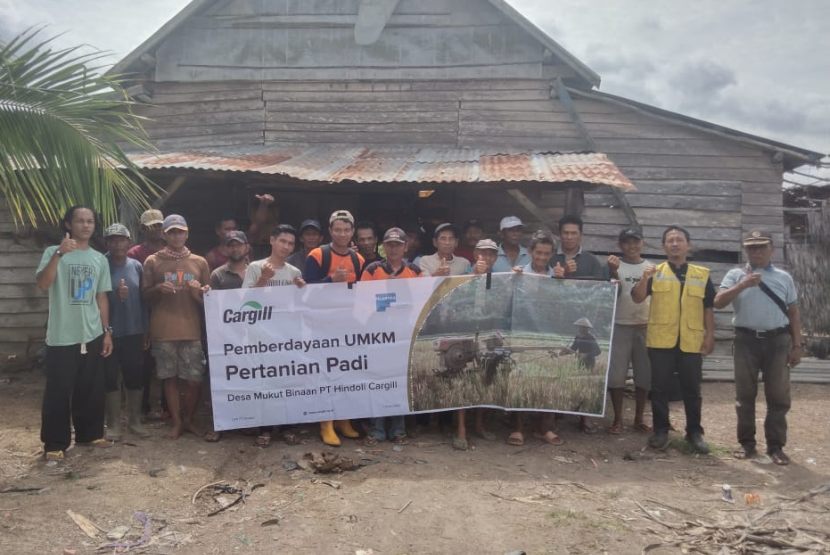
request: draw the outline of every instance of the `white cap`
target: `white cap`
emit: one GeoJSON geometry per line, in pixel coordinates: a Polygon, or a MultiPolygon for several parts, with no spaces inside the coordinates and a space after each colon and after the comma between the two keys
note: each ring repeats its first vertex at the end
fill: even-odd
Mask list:
{"type": "Polygon", "coordinates": [[[513,216],[508,216],[501,219],[500,225],[500,230],[510,229],[516,227],[523,227],[523,223],[519,217],[513,216]]]}

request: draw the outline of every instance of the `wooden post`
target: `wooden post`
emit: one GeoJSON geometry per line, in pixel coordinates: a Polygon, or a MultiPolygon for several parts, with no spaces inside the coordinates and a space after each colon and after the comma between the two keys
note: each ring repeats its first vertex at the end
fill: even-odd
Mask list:
{"type": "Polygon", "coordinates": [[[557,229],[557,225],[544,210],[540,208],[520,190],[515,188],[507,189],[507,193],[519,203],[524,208],[538,220],[543,227],[552,232],[557,229]]]}
{"type": "Polygon", "coordinates": [[[177,176],[163,194],[159,196],[151,207],[155,209],[159,209],[178,191],[188,178],[184,176],[177,176]]]}

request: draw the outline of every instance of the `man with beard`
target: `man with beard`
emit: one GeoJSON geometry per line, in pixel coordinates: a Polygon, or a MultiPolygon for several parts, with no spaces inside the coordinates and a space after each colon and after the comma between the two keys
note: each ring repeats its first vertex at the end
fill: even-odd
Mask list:
{"type": "Polygon", "coordinates": [[[247,261],[247,253],[249,248],[248,239],[244,232],[234,230],[226,233],[223,241],[223,245],[228,258],[228,262],[217,268],[211,273],[210,280],[211,289],[219,290],[234,289],[241,288],[246,275],[247,261]]]}

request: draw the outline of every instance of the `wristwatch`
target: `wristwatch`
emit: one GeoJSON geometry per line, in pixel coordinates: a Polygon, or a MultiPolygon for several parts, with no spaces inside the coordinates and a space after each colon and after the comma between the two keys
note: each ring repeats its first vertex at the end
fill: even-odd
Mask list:
{"type": "Polygon", "coordinates": [[[58,248],[55,252],[55,253],[58,257],[62,257],[63,253],[59,251],[59,249],[58,248]]]}
{"type": "Polygon", "coordinates": [[[112,326],[108,326],[103,328],[103,332],[105,333],[112,334],[113,332],[113,328],[112,326]]]}

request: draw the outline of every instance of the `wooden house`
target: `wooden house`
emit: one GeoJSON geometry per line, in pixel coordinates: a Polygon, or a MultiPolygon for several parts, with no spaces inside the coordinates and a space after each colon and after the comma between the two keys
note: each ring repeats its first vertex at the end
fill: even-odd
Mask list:
{"type": "MultiPolygon", "coordinates": [[[[741,259],[741,232],[762,225],[783,239],[782,172],[819,159],[820,154],[599,92],[600,77],[502,0],[195,0],[111,70],[131,77],[130,90],[158,152],[134,154],[134,159],[168,194],[159,202],[165,212],[181,212],[191,223],[191,242],[197,252],[213,246],[213,222],[225,213],[246,220],[253,193],[272,192],[277,198],[275,220],[296,225],[305,218],[325,219],[333,209],[346,208],[383,226],[425,221],[481,219],[493,235],[502,216],[518,214],[530,228],[548,227],[556,231],[555,221],[566,212],[585,218],[585,247],[600,253],[614,252],[620,228],[641,225],[646,237],[646,255],[661,255],[660,238],[664,226],[677,223],[691,230],[697,260],[713,267],[716,279],[741,259]]],[[[38,253],[14,242],[4,216],[0,263],[0,352],[18,352],[31,338],[42,338],[46,306],[32,281],[38,253]]],[[[720,339],[730,338],[728,313],[718,317],[720,339]]]]}

